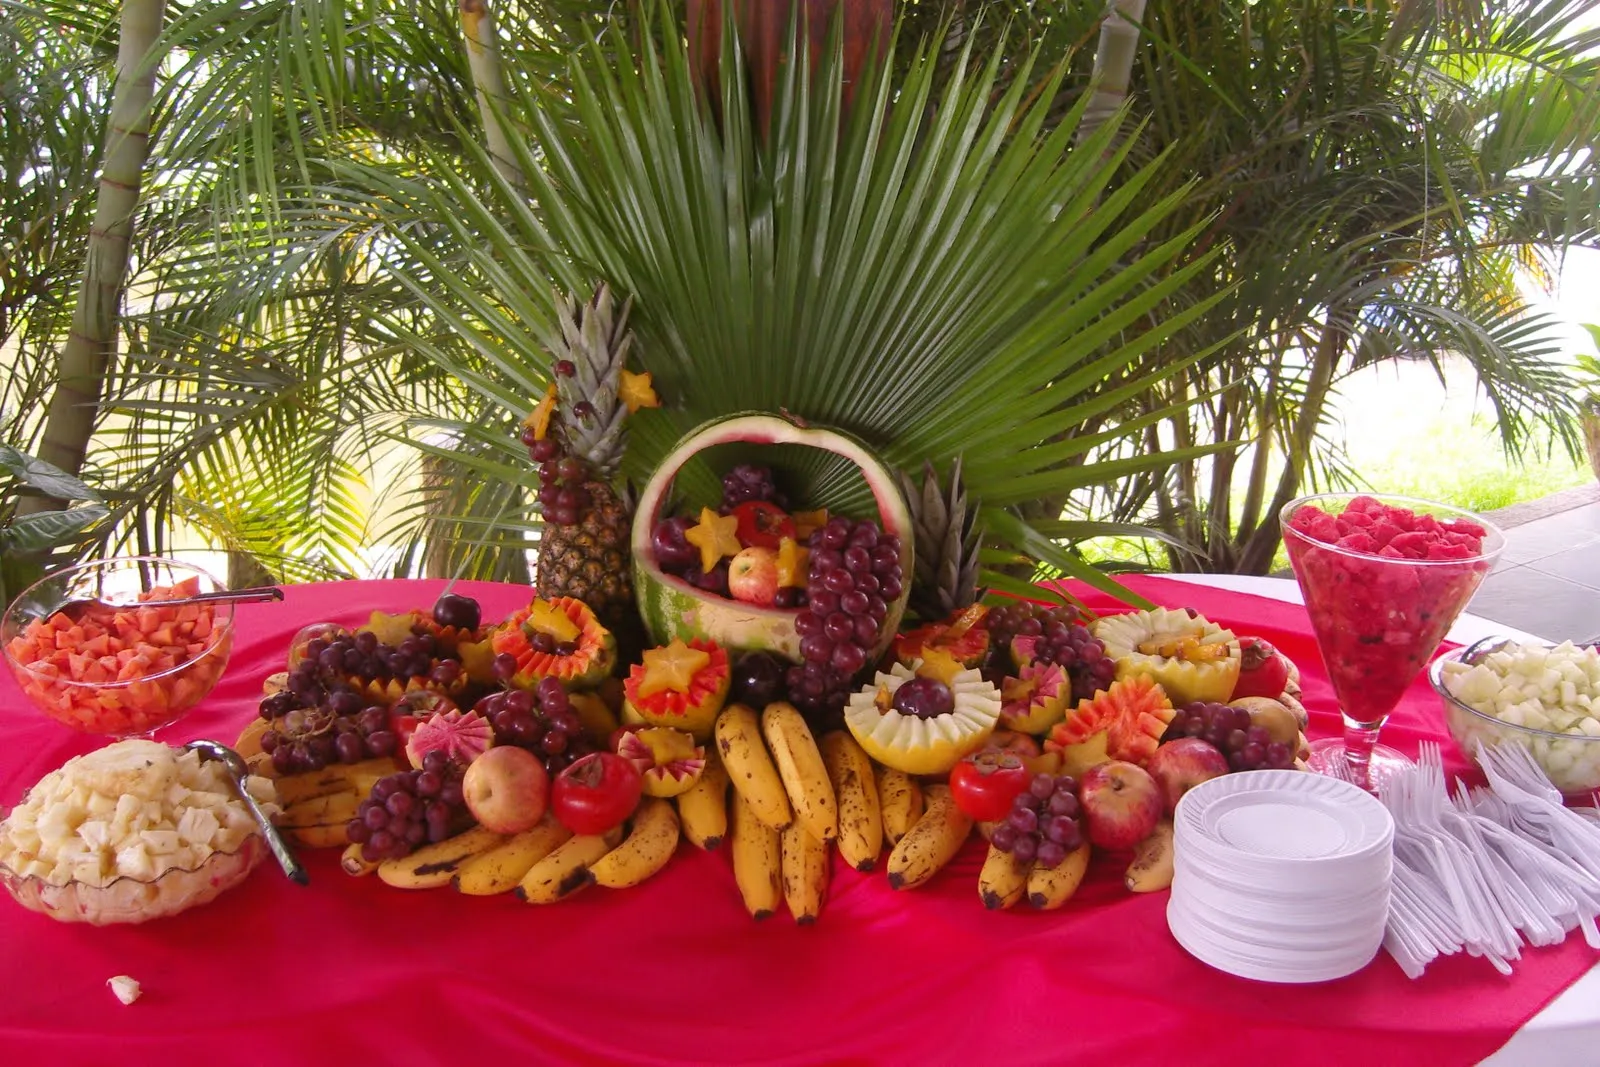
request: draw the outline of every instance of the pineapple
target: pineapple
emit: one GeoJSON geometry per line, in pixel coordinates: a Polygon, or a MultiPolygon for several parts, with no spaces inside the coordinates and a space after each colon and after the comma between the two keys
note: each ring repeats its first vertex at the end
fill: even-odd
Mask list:
{"type": "Polygon", "coordinates": [[[951,466],[947,491],[941,486],[938,473],[925,462],[921,489],[902,471],[899,480],[913,517],[915,570],[909,607],[925,622],[941,621],[978,600],[977,581],[981,535],[974,509],[969,512],[958,457],[951,466]]]}
{"type": "Polygon", "coordinates": [[[619,483],[619,467],[627,442],[625,420],[630,408],[618,394],[632,335],[626,330],[631,300],[616,311],[609,288],[602,284],[587,304],[573,297],[560,307],[561,339],[552,347],[557,401],[548,427],[563,455],[541,466],[544,521],[537,562],[536,584],[541,598],[568,596],[584,601],[608,629],[626,629],[634,610],[629,547],[633,507],[626,486],[619,483]]]}

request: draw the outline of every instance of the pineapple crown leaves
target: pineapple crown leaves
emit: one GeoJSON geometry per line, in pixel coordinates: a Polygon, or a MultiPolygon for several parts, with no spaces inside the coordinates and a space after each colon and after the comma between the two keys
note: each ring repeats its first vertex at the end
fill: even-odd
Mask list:
{"type": "Polygon", "coordinates": [[[610,287],[602,283],[587,303],[574,295],[556,301],[560,341],[551,346],[554,362],[570,361],[574,369],[571,375],[556,374],[561,436],[568,452],[588,462],[603,480],[614,480],[627,446],[626,419],[629,411],[619,397],[620,376],[634,338],[627,325],[632,305],[631,296],[617,312],[610,287]],[[582,416],[578,405],[586,403],[582,416]]]}
{"type": "Polygon", "coordinates": [[[961,456],[951,462],[948,479],[943,485],[933,464],[924,461],[921,487],[903,471],[896,472],[914,518],[915,571],[911,606],[926,620],[943,618],[976,602],[982,531],[975,508],[969,508],[961,475],[961,456]]]}

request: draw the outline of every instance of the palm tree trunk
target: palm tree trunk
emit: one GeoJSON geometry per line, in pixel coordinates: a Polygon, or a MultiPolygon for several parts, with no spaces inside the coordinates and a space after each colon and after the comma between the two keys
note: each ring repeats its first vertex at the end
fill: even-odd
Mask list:
{"type": "Polygon", "coordinates": [[[1080,143],[1095,132],[1122,106],[1128,95],[1133,65],[1139,42],[1139,30],[1135,24],[1143,19],[1146,0],[1109,0],[1106,14],[1102,23],[1093,67],[1094,91],[1075,136],[1080,143]]]}
{"type": "Polygon", "coordinates": [[[1305,393],[1292,429],[1283,471],[1272,501],[1259,525],[1245,543],[1240,556],[1239,573],[1262,574],[1270,567],[1282,537],[1277,518],[1282,508],[1298,494],[1303,473],[1309,462],[1309,449],[1322,416],[1340,354],[1350,334],[1340,307],[1331,310],[1313,355],[1305,393]]]}
{"type": "Polygon", "coordinates": [[[493,16],[488,7],[488,0],[459,0],[460,19],[467,45],[467,55],[484,130],[485,143],[495,167],[502,177],[520,189],[525,186],[525,177],[516,159],[505,123],[505,116],[508,103],[502,71],[501,55],[493,16]]]}
{"type": "MultiPolygon", "coordinates": [[[[164,0],[122,0],[119,53],[95,213],[70,333],[58,359],[56,387],[48,404],[44,429],[38,450],[40,457],[71,473],[80,474],[94,429],[115,347],[118,312],[129,266],[133,219],[138,206],[142,175],[148,156],[151,108],[156,71],[163,54],[156,49],[164,18],[164,0]]],[[[64,506],[59,502],[37,497],[19,501],[19,513],[30,513],[64,506]]]]}

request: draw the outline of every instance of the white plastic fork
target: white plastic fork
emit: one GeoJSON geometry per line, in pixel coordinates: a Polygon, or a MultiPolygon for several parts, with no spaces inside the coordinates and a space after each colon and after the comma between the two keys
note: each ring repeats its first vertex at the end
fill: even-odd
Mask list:
{"type": "Polygon", "coordinates": [[[1478,747],[1479,761],[1495,793],[1511,805],[1525,824],[1584,869],[1593,878],[1600,882],[1600,827],[1568,811],[1563,805],[1522,787],[1502,770],[1504,756],[1500,755],[1498,746],[1485,746],[1480,742],[1478,747]]]}
{"type": "Polygon", "coordinates": [[[1486,746],[1480,741],[1477,747],[1479,761],[1495,794],[1512,808],[1514,817],[1525,834],[1548,852],[1575,867],[1584,875],[1573,887],[1577,905],[1575,911],[1561,914],[1561,918],[1574,918],[1591,947],[1600,948],[1600,928],[1595,921],[1600,909],[1600,894],[1595,891],[1600,884],[1600,827],[1543,796],[1544,788],[1536,791],[1523,788],[1514,780],[1520,771],[1525,775],[1527,757],[1510,755],[1503,746],[1486,746]],[[1508,776],[1505,769],[1508,764],[1513,768],[1508,776]]]}
{"type": "Polygon", "coordinates": [[[1442,766],[1437,747],[1424,743],[1419,749],[1418,765],[1408,775],[1414,788],[1409,797],[1410,810],[1416,829],[1430,851],[1461,924],[1468,951],[1480,950],[1501,969],[1506,958],[1516,958],[1521,946],[1514,926],[1504,914],[1485,881],[1473,854],[1443,826],[1442,814],[1446,805],[1442,766]]]}
{"type": "Polygon", "coordinates": [[[1474,855],[1489,887],[1497,896],[1509,920],[1528,942],[1535,945],[1548,945],[1561,941],[1565,932],[1542,903],[1530,880],[1541,876],[1538,870],[1522,871],[1510,863],[1489,839],[1492,834],[1504,832],[1496,824],[1472,812],[1465,784],[1458,779],[1456,796],[1444,817],[1445,825],[1452,829],[1474,855]]]}

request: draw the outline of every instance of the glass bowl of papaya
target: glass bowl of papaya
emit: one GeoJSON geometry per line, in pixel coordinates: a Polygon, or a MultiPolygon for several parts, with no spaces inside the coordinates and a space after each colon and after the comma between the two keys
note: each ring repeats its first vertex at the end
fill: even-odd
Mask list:
{"type": "Polygon", "coordinates": [[[177,721],[209,694],[227,666],[234,639],[234,603],[228,602],[172,604],[168,602],[226,588],[198,566],[172,559],[143,555],[94,561],[56,570],[18,593],[0,618],[0,652],[25,696],[49,718],[82,732],[117,737],[146,736],[177,721]]]}

